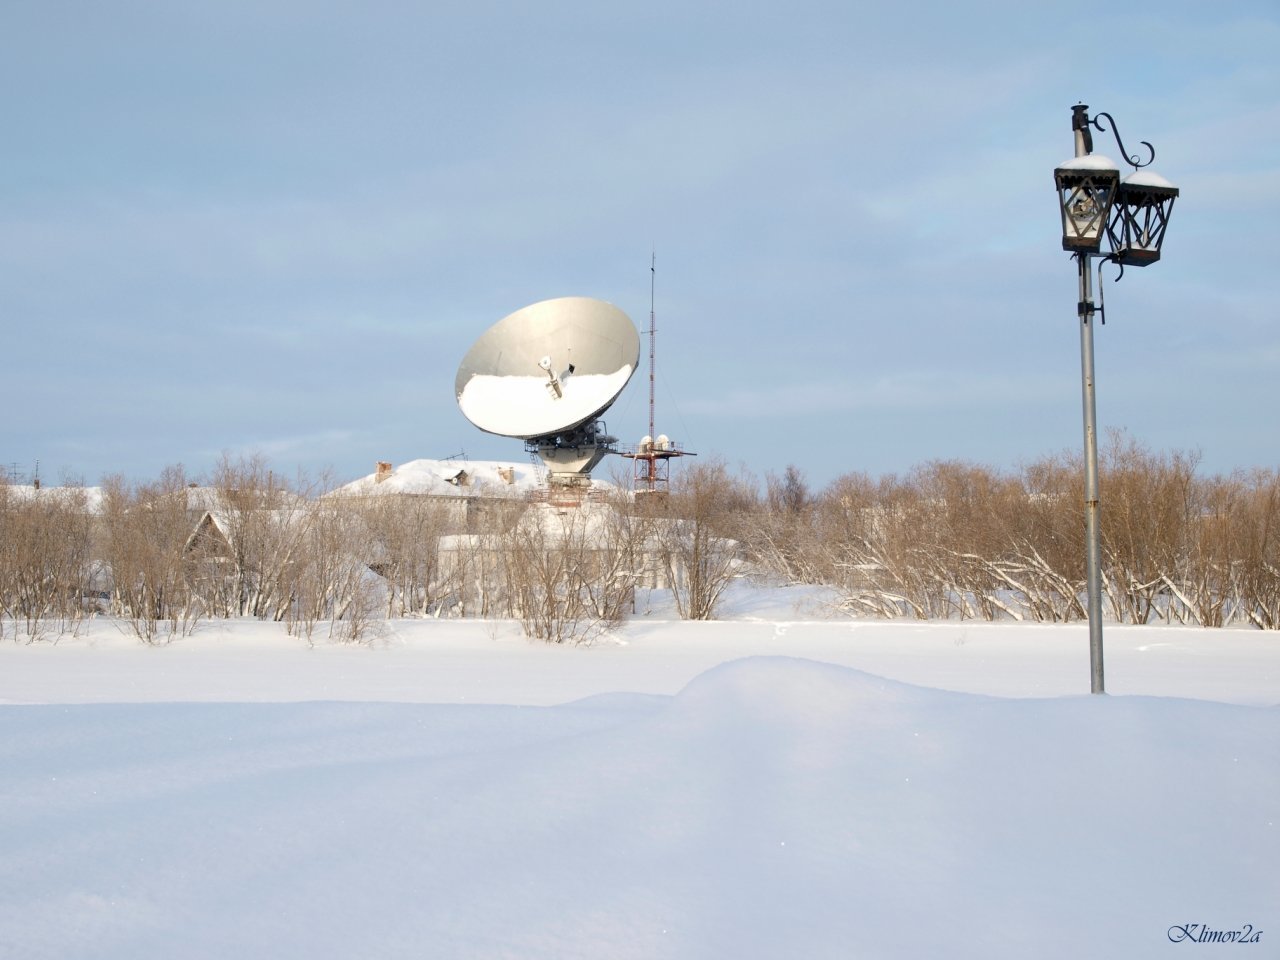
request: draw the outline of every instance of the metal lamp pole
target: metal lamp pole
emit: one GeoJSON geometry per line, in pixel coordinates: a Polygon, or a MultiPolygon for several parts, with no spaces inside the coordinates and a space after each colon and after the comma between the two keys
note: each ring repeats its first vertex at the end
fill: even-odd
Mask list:
{"type": "Polygon", "coordinates": [[[1099,520],[1100,506],[1098,478],[1098,454],[1093,333],[1095,310],[1092,298],[1091,257],[1085,253],[1076,253],[1079,270],[1079,302],[1085,470],[1084,500],[1085,505],[1086,575],[1091,681],[1091,694],[1105,693],[1104,677],[1101,602],[1101,558],[1099,520]]]}
{"type": "Polygon", "coordinates": [[[1073,106],[1074,157],[1055,170],[1063,228],[1063,249],[1071,251],[1078,265],[1078,316],[1080,328],[1083,420],[1084,425],[1086,580],[1092,694],[1104,694],[1099,484],[1094,351],[1094,318],[1103,312],[1093,303],[1091,263],[1095,255],[1120,265],[1145,266],[1158,261],[1168,219],[1179,190],[1159,175],[1140,170],[1154,160],[1154,147],[1143,141],[1151,156],[1145,163],[1127,153],[1110,114],[1100,113],[1110,124],[1109,128],[1089,117],[1087,104],[1073,106]],[[1112,132],[1126,162],[1136,170],[1121,182],[1117,166],[1107,158],[1093,154],[1091,127],[1112,132]],[[1103,239],[1109,242],[1110,250],[1102,252],[1103,239]]]}
{"type": "MultiPolygon", "coordinates": [[[[1101,552],[1100,548],[1097,421],[1095,389],[1094,328],[1095,308],[1093,303],[1091,257],[1084,249],[1075,252],[1078,269],[1078,302],[1077,311],[1080,324],[1081,367],[1085,469],[1084,483],[1087,609],[1089,631],[1091,694],[1105,693],[1101,604],[1101,552]]],[[[1088,127],[1087,107],[1081,105],[1073,112],[1073,126],[1076,158],[1090,156],[1092,149],[1092,140],[1088,127]]]]}

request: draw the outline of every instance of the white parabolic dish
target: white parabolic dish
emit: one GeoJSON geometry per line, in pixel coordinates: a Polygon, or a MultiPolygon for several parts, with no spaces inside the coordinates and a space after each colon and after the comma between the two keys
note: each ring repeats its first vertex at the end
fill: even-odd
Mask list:
{"type": "Polygon", "coordinates": [[[637,368],[640,346],[638,332],[629,317],[614,305],[593,298],[567,297],[538,302],[506,316],[481,335],[460,363],[455,383],[457,402],[464,415],[479,429],[494,434],[526,439],[562,434],[600,416],[617,398],[637,368]]]}

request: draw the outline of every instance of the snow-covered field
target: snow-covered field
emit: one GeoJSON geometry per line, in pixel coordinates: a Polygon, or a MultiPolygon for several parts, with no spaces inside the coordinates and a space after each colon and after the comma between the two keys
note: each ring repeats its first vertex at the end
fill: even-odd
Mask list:
{"type": "Polygon", "coordinates": [[[721,622],[682,624],[660,605],[588,648],[529,644],[509,622],[406,621],[389,624],[369,647],[304,643],[273,623],[210,623],[162,648],[147,648],[107,621],[55,643],[0,643],[0,958],[433,958],[1132,957],[1200,953],[1276,956],[1280,930],[1280,636],[1244,630],[1110,626],[1106,632],[1108,697],[1089,697],[1086,627],[821,620],[812,596],[741,589],[721,622]]]}

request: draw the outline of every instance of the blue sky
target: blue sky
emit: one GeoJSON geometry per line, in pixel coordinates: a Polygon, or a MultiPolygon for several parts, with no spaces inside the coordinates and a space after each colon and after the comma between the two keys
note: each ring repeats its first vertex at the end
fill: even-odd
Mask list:
{"type": "MultiPolygon", "coordinates": [[[[447,456],[523,460],[521,442],[480,433],[458,413],[452,390],[457,363],[483,329],[526,303],[567,294],[606,298],[648,327],[650,250],[657,252],[658,429],[697,451],[764,474],[795,463],[816,487],[845,472],[900,473],[931,459],[960,459],[1005,468],[1082,445],[1074,263],[1061,250],[1051,170],[1072,153],[1071,106],[1080,100],[1115,117],[1127,145],[1155,143],[1155,169],[1182,188],[1160,264],[1105,283],[1108,322],[1097,330],[1098,420],[1158,450],[1200,450],[1205,473],[1277,464],[1280,450],[1280,276],[1275,265],[1280,199],[1280,10],[1274,2],[1081,4],[1073,22],[1061,5],[1006,3],[485,3],[118,2],[97,4],[11,0],[0,13],[0,99],[7,137],[0,158],[0,461],[54,482],[117,473],[144,480],[177,462],[199,476],[222,455],[264,454],[275,468],[354,479],[384,460],[447,456]]],[[[647,431],[647,381],[643,368],[606,418],[611,431],[632,442],[647,431]]],[[[1095,149],[1119,158],[1111,137],[1099,133],[1095,149]]]]}

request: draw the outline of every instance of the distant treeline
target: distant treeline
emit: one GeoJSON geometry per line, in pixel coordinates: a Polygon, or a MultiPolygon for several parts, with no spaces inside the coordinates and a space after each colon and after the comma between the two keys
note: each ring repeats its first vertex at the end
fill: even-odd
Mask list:
{"type": "MultiPolygon", "coordinates": [[[[749,541],[752,554],[766,567],[797,581],[837,586],[847,612],[883,616],[1069,621],[1086,618],[1083,469],[1081,457],[1045,457],[1012,473],[959,462],[930,462],[899,478],[848,474],[813,495],[794,469],[766,482],[764,505],[749,541]]],[[[1101,537],[1104,616],[1125,623],[1175,622],[1210,626],[1245,624],[1267,629],[1280,628],[1280,473],[1276,469],[1243,471],[1226,476],[1198,476],[1196,455],[1153,453],[1121,436],[1108,443],[1100,462],[1101,537]]]]}
{"type": "MultiPolygon", "coordinates": [[[[625,618],[641,588],[670,588],[682,617],[711,620],[727,584],[741,575],[832,587],[834,614],[877,617],[1010,619],[1061,622],[1085,619],[1082,467],[1078,458],[1058,455],[1009,472],[961,462],[931,462],[898,477],[849,473],[816,491],[794,466],[761,480],[712,460],[677,469],[668,494],[633,500],[624,494],[569,510],[507,497],[467,510],[467,498],[388,494],[351,497],[323,495],[324,482],[285,482],[259,458],[224,461],[199,485],[172,467],[155,482],[134,484],[110,477],[95,492],[73,487],[34,489],[0,481],[0,633],[31,639],[75,631],[90,616],[119,617],[150,643],[190,630],[203,618],[252,617],[281,621],[309,639],[318,625],[340,640],[364,640],[382,619],[405,616],[518,617],[529,635],[559,642],[583,640],[625,618]]],[[[1200,477],[1194,455],[1154,453],[1120,436],[1105,448],[1100,473],[1104,614],[1118,622],[1280,627],[1280,472],[1273,469],[1200,477]]]]}

